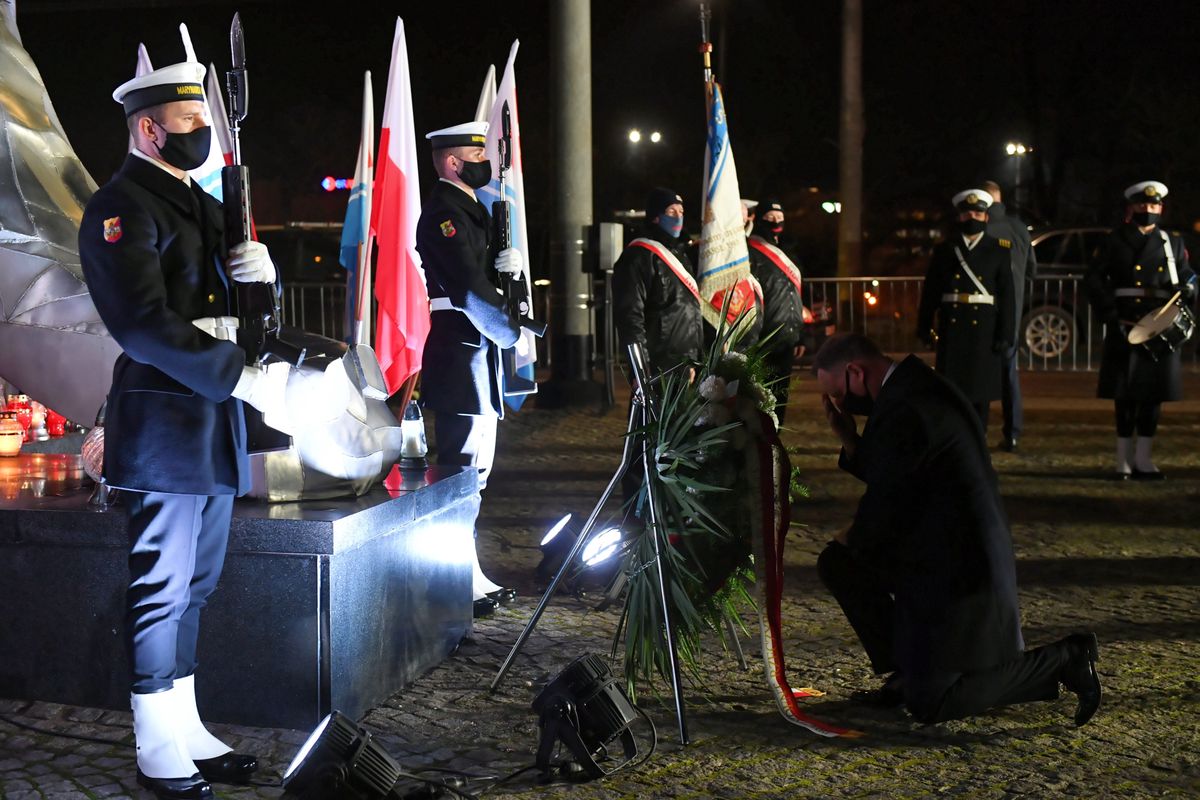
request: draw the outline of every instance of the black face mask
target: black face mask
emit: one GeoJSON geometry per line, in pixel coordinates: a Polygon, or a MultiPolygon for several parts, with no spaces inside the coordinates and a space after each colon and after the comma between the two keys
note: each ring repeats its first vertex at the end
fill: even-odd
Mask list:
{"type": "Polygon", "coordinates": [[[987,224],[986,220],[980,220],[973,218],[968,218],[959,222],[960,230],[967,235],[974,235],[985,231],[987,224]]]}
{"type": "Polygon", "coordinates": [[[774,240],[783,232],[783,223],[763,220],[758,220],[754,223],[754,227],[761,237],[774,240]]]}
{"type": "Polygon", "coordinates": [[[842,410],[854,416],[869,416],[874,407],[874,401],[869,394],[865,395],[859,395],[851,393],[849,386],[849,373],[847,368],[845,375],[845,391],[840,403],[842,410]]]}
{"type": "Polygon", "coordinates": [[[1161,217],[1160,213],[1145,211],[1140,212],[1135,212],[1132,216],[1133,222],[1139,226],[1143,227],[1156,224],[1161,217]]]}
{"type": "Polygon", "coordinates": [[[155,124],[162,129],[165,135],[163,144],[158,150],[160,157],[168,164],[182,170],[192,170],[203,164],[209,155],[211,143],[211,128],[207,126],[185,133],[172,133],[155,120],[155,124]]]}
{"type": "Polygon", "coordinates": [[[460,160],[461,168],[458,173],[459,179],[470,188],[477,189],[484,187],[490,182],[492,173],[489,159],[478,162],[460,160]]]}

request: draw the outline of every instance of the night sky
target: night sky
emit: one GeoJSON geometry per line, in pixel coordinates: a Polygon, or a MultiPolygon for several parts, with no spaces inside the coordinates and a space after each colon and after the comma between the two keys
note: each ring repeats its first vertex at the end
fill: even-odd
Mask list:
{"type": "MultiPolygon", "coordinates": [[[[1187,230],[1200,215],[1200,68],[1200,7],[1191,1],[1142,3],[1029,0],[967,4],[958,0],[865,0],[864,68],[867,231],[877,241],[914,207],[941,213],[950,194],[991,177],[1012,190],[1016,163],[1002,152],[1005,142],[1017,139],[1035,147],[1022,164],[1021,211],[1033,222],[1111,224],[1119,213],[1121,188],[1140,179],[1163,179],[1171,188],[1167,220],[1187,230]]],[[[406,21],[417,130],[422,132],[470,119],[488,63],[502,69],[512,38],[522,39],[516,68],[533,237],[551,208],[548,1],[506,3],[103,2],[20,0],[16,18],[27,49],[39,66],[66,132],[88,170],[102,183],[121,162],[126,134],[111,89],[133,75],[137,43],[145,42],[157,67],[183,59],[176,25],[187,22],[201,60],[228,66],[228,26],[234,10],[241,10],[250,61],[251,108],[243,143],[260,214],[289,219],[341,219],[346,195],[328,196],[318,188],[321,176],[351,176],[358,142],[362,71],[373,70],[377,120],[381,119],[395,15],[406,21]]],[[[718,0],[714,5],[715,66],[723,85],[743,196],[776,195],[802,218],[818,199],[836,199],[841,3],[834,0],[718,0]]],[[[705,125],[696,0],[593,0],[593,152],[572,155],[594,160],[597,220],[609,219],[612,208],[639,206],[655,182],[680,190],[691,213],[698,212],[705,125]],[[663,144],[631,146],[624,136],[630,127],[663,131],[663,144]]],[[[837,224],[816,211],[796,227],[820,259],[827,259],[837,224]]]]}

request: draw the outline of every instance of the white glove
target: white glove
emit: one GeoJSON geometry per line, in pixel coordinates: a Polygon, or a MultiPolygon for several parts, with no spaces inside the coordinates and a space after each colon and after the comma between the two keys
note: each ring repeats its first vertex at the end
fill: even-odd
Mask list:
{"type": "Polygon", "coordinates": [[[292,428],[287,411],[286,394],[290,365],[279,361],[265,369],[255,366],[243,366],[242,374],[232,392],[233,396],[249,404],[262,413],[267,424],[285,433],[292,434],[292,428]]]}
{"type": "Polygon", "coordinates": [[[513,347],[517,356],[524,358],[530,354],[529,339],[526,334],[523,328],[522,331],[513,347]]]}
{"type": "Polygon", "coordinates": [[[274,283],[276,279],[276,271],[266,246],[260,242],[248,241],[236,245],[230,250],[226,265],[229,276],[234,280],[240,282],[251,282],[274,283]]]}
{"type": "Polygon", "coordinates": [[[193,320],[193,325],[212,337],[220,340],[236,342],[236,338],[239,322],[236,317],[206,317],[193,320]]]}
{"type": "Polygon", "coordinates": [[[494,265],[497,272],[504,274],[522,274],[523,270],[523,257],[520,251],[512,248],[507,248],[499,253],[495,260],[494,265]]]}

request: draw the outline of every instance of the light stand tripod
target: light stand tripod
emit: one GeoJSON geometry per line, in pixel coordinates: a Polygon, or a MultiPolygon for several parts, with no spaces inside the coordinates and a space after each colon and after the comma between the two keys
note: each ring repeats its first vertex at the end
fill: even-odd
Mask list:
{"type": "Polygon", "coordinates": [[[689,744],[682,692],[682,678],[678,662],[676,637],[671,618],[661,549],[667,545],[666,533],[660,525],[661,513],[652,473],[655,468],[651,449],[640,431],[658,418],[659,411],[642,347],[638,344],[630,344],[628,350],[635,383],[621,462],[579,534],[572,548],[540,600],[533,614],[500,667],[490,686],[490,691],[495,691],[509,670],[516,656],[529,637],[564,577],[587,540],[591,530],[614,489],[636,458],[640,458],[647,500],[646,505],[652,537],[656,575],[667,643],[672,687],[681,744],[689,744]]]}

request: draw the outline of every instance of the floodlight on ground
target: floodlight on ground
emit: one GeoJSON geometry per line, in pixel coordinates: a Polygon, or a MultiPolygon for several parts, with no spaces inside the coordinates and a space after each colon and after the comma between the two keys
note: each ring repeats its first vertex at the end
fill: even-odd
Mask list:
{"type": "Polygon", "coordinates": [[[395,788],[402,775],[401,766],[362,727],[335,710],[318,725],[287,768],[282,778],[285,796],[302,800],[329,800],[333,798],[353,798],[357,800],[381,800],[398,797],[395,788]]]}
{"type": "MultiPolygon", "coordinates": [[[[555,771],[551,761],[556,745],[561,741],[570,751],[575,760],[559,767],[559,774],[581,778],[601,778],[629,765],[638,753],[637,743],[629,726],[640,717],[650,722],[627,698],[606,662],[598,656],[589,654],[575,660],[548,684],[533,701],[532,708],[539,716],[540,738],[535,762],[544,777],[551,777],[555,771]],[[610,750],[619,743],[625,759],[611,768],[605,765],[610,760],[610,750]]],[[[643,757],[642,762],[653,752],[653,745],[643,757]]]]}
{"type": "Polygon", "coordinates": [[[584,546],[581,557],[585,566],[594,567],[603,563],[612,557],[618,550],[621,540],[621,532],[619,528],[611,527],[603,530],[592,536],[584,546]]]}
{"type": "Polygon", "coordinates": [[[572,516],[567,513],[551,527],[540,541],[539,546],[543,557],[534,571],[537,579],[544,582],[549,581],[560,568],[574,546],[578,537],[578,532],[566,528],[572,516]]]}

